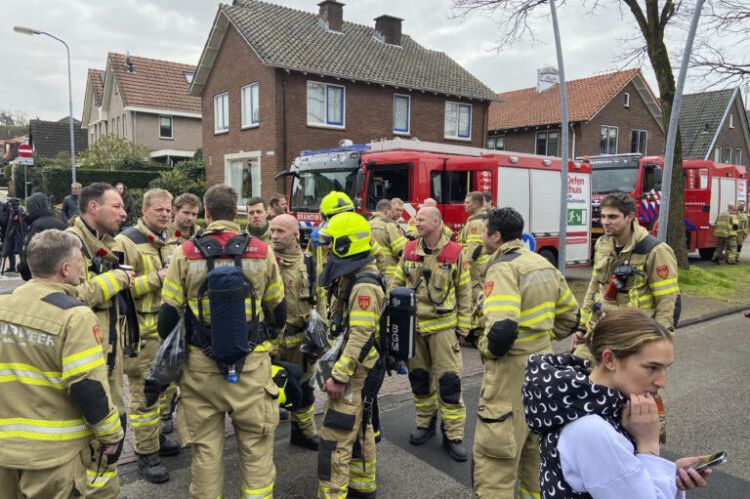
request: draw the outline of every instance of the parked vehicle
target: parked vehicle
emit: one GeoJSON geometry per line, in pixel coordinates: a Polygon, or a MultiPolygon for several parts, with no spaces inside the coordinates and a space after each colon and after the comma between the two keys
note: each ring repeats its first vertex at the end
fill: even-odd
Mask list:
{"type": "MultiPolygon", "coordinates": [[[[404,218],[414,217],[421,202],[430,197],[435,199],[447,225],[456,231],[467,221],[463,205],[467,193],[471,191],[492,192],[496,206],[512,206],[522,214],[527,223],[525,239],[530,247],[556,264],[559,244],[560,190],[561,159],[557,158],[445,144],[396,139],[361,145],[345,144],[338,148],[304,152],[283,175],[294,175],[289,202],[290,210],[299,220],[303,231],[309,231],[321,221],[318,209],[322,197],[332,190],[342,190],[354,199],[359,211],[369,215],[380,199],[401,198],[405,203],[404,218]]],[[[591,178],[590,165],[569,161],[567,246],[566,257],[567,264],[583,264],[589,261],[591,238],[590,228],[591,178]]]]}
{"type": "MultiPolygon", "coordinates": [[[[744,166],[718,163],[707,160],[684,160],[684,215],[688,251],[698,251],[703,259],[711,258],[715,247],[714,224],[719,213],[725,210],[730,203],[746,202],[748,185],[747,172],[744,166]]],[[[637,154],[624,154],[586,157],[579,159],[592,167],[592,235],[596,240],[602,233],[599,204],[603,197],[612,192],[626,192],[637,201],[636,215],[640,224],[650,230],[655,231],[661,204],[661,191],[664,160],[659,156],[643,157],[637,154]]]]}

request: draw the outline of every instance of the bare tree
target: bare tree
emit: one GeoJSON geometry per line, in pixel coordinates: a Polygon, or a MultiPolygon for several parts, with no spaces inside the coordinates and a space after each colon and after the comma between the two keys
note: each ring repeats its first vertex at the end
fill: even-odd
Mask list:
{"type": "MultiPolygon", "coordinates": [[[[631,53],[646,53],[655,74],[660,96],[663,127],[667,131],[675,92],[675,81],[665,36],[666,31],[675,23],[682,4],[681,0],[665,0],[660,8],[658,0],[620,0],[623,17],[629,9],[639,34],[639,47],[631,53]]],[[[502,44],[506,46],[526,36],[534,37],[529,21],[536,14],[542,15],[541,7],[547,9],[548,0],[453,0],[454,5],[464,16],[474,11],[491,11],[499,16],[502,44]]],[[[674,159],[669,211],[670,215],[667,240],[674,251],[680,268],[688,268],[684,222],[683,192],[684,184],[682,162],[681,141],[678,130],[674,159]]],[[[599,0],[579,0],[578,4],[593,11],[599,6],[599,0]]],[[[560,6],[575,3],[571,1],[559,1],[560,6]]]]}
{"type": "Polygon", "coordinates": [[[750,4],[745,0],[714,0],[708,4],[704,16],[704,28],[708,28],[708,36],[704,37],[691,60],[691,65],[700,71],[700,77],[708,77],[710,82],[709,87],[729,84],[738,85],[750,85],[750,59],[747,55],[750,49],[750,4]],[[739,44],[739,48],[733,43],[726,43],[728,39],[739,44]]]}

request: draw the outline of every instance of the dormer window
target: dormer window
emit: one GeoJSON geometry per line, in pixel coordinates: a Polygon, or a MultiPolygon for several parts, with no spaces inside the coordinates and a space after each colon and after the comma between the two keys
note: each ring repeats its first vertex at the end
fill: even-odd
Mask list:
{"type": "Polygon", "coordinates": [[[625,92],[624,95],[624,108],[629,109],[630,107],[630,94],[629,92],[625,92]]]}
{"type": "Polygon", "coordinates": [[[190,85],[192,82],[194,77],[194,73],[192,72],[184,72],[183,75],[185,79],[187,84],[190,85]]]}

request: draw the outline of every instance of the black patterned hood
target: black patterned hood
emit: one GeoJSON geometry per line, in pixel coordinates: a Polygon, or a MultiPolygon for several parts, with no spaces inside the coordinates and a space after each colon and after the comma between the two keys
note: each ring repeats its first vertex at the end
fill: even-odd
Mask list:
{"type": "Polygon", "coordinates": [[[556,432],[561,430],[564,425],[587,415],[595,414],[609,420],[619,421],[622,408],[627,400],[624,394],[616,390],[591,383],[588,377],[592,363],[582,358],[571,355],[536,354],[530,356],[526,369],[526,380],[522,388],[526,421],[531,430],[539,433],[556,432]]]}

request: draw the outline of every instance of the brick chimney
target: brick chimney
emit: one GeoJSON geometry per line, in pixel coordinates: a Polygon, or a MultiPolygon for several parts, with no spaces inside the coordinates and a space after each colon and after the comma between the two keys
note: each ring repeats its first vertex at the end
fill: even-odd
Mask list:
{"type": "Polygon", "coordinates": [[[343,7],[345,4],[332,0],[324,0],[318,4],[319,8],[319,16],[327,25],[329,30],[338,32],[342,32],[343,22],[343,7]]]}
{"type": "Polygon", "coordinates": [[[403,19],[387,15],[381,15],[375,19],[375,29],[382,37],[385,43],[393,45],[401,46],[401,35],[402,31],[401,28],[403,19]]]}

